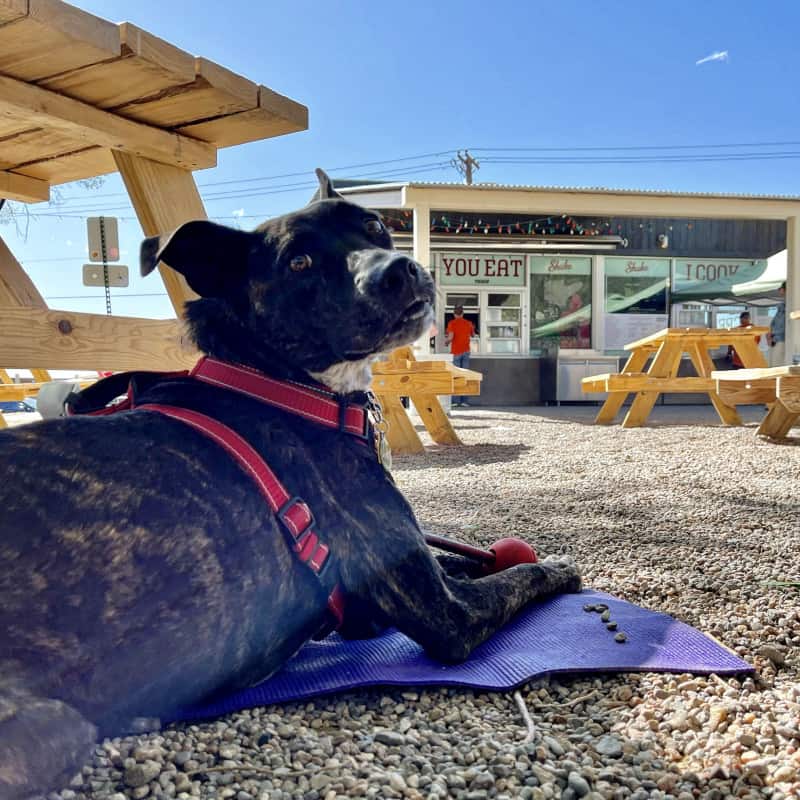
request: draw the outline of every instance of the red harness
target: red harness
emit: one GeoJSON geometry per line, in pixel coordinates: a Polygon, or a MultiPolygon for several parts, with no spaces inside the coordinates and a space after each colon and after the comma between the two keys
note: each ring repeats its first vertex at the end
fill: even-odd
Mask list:
{"type": "MultiPolygon", "coordinates": [[[[180,421],[207,436],[229,453],[254,482],[275,516],[289,535],[294,553],[320,580],[331,559],[330,549],[316,528],[316,522],[310,508],[301,498],[290,494],[257,451],[243,438],[228,426],[204,414],[178,406],[150,403],[135,405],[132,379],[138,375],[165,379],[188,378],[245,395],[304,418],[322,426],[352,435],[367,446],[373,435],[368,409],[363,405],[341,403],[333,392],[324,388],[273,379],[251,368],[203,356],[191,371],[167,373],[120,373],[105,379],[83,391],[67,408],[69,414],[103,415],[132,409],[156,412],[180,421]],[[108,405],[124,391],[128,392],[124,401],[108,405]]],[[[343,621],[344,596],[338,583],[329,594],[327,605],[338,629],[343,621]]]]}

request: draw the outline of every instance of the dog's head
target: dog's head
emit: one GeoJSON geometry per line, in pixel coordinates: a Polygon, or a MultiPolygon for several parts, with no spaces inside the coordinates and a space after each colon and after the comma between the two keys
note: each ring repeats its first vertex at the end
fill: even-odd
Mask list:
{"type": "Polygon", "coordinates": [[[182,274],[200,299],[187,304],[187,320],[196,343],[203,352],[270,371],[305,372],[342,393],[368,388],[371,362],[381,354],[420,338],[433,322],[434,285],[428,273],[412,259],[395,251],[389,234],[378,214],[349,202],[335,192],[328,177],[319,169],[320,188],[314,201],[301,210],[268,221],[251,233],[204,221],[187,222],[167,237],[150,237],[141,246],[141,271],[146,276],[161,261],[182,274]]]}

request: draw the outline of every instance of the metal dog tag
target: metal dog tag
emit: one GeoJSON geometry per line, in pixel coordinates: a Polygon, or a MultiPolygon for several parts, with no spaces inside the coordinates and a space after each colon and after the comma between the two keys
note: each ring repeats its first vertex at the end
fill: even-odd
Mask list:
{"type": "Polygon", "coordinates": [[[385,434],[381,431],[378,436],[377,451],[378,459],[379,461],[387,472],[391,472],[392,464],[392,458],[391,449],[385,434]]]}
{"type": "Polygon", "coordinates": [[[386,431],[389,425],[383,416],[380,404],[375,396],[370,392],[368,395],[367,408],[372,418],[375,439],[374,444],[377,459],[387,473],[391,473],[392,462],[391,449],[386,436],[386,431]]]}

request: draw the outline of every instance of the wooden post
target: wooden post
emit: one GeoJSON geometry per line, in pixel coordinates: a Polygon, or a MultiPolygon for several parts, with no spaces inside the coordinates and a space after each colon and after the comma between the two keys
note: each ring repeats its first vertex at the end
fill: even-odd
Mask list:
{"type": "MultiPolygon", "coordinates": [[[[145,235],[152,236],[168,233],[184,222],[197,219],[207,219],[207,215],[191,172],[177,167],[160,163],[119,151],[114,151],[113,155],[145,235]]],[[[185,302],[197,298],[196,294],[190,289],[183,276],[161,263],[159,269],[171,301],[178,317],[182,317],[185,302]]]]}
{"type": "MultiPolygon", "coordinates": [[[[614,392],[609,394],[599,411],[595,419],[595,424],[608,424],[613,422],[617,414],[624,403],[629,393],[627,392],[614,392]]],[[[622,369],[621,374],[628,374],[641,372],[650,355],[649,351],[643,349],[632,351],[626,363],[622,369]]]]}
{"type": "MultiPolygon", "coordinates": [[[[1,237],[0,238],[0,306],[10,306],[29,307],[47,309],[45,301],[1,237]]],[[[31,372],[35,381],[42,383],[51,379],[46,369],[32,368],[31,372]]],[[[10,378],[4,370],[0,369],[0,379],[4,382],[10,382],[10,378]]],[[[7,424],[0,411],[0,428],[6,428],[7,424]]],[[[0,365],[2,362],[2,342],[0,342],[0,365]]]]}

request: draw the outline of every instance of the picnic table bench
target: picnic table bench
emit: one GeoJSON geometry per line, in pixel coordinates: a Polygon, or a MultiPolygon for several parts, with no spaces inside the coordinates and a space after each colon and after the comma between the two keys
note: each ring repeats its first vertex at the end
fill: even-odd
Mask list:
{"type": "Polygon", "coordinates": [[[400,397],[409,397],[430,435],[437,444],[462,444],[439,400],[439,395],[480,395],[481,373],[458,367],[444,361],[417,361],[411,347],[401,347],[393,351],[387,360],[375,362],[372,368],[373,375],[371,390],[377,398],[388,426],[386,434],[392,452],[403,454],[424,452],[424,446],[401,401],[400,397]]]}
{"type": "Polygon", "coordinates": [[[786,437],[789,431],[797,422],[800,415],[800,365],[787,365],[769,368],[722,371],[715,371],[712,375],[716,383],[717,392],[724,401],[730,405],[765,403],[770,406],[768,411],[757,430],[757,434],[777,439],[786,437]]]}
{"type": "Polygon", "coordinates": [[[734,406],[728,404],[719,396],[712,374],[715,368],[709,351],[724,346],[733,346],[746,368],[766,367],[766,362],[754,339],[769,332],[767,327],[752,326],[742,329],[668,328],[626,345],[624,349],[631,352],[621,373],[607,373],[582,379],[583,393],[607,392],[608,396],[595,419],[596,424],[611,424],[630,393],[635,393],[635,398],[622,423],[623,428],[639,427],[645,423],[660,394],[664,392],[695,393],[707,393],[722,422],[727,425],[741,425],[741,420],[734,406]],[[696,372],[697,376],[679,377],[678,372],[684,352],[688,354],[696,372]],[[645,365],[651,358],[650,367],[644,372],[645,365]]]}

